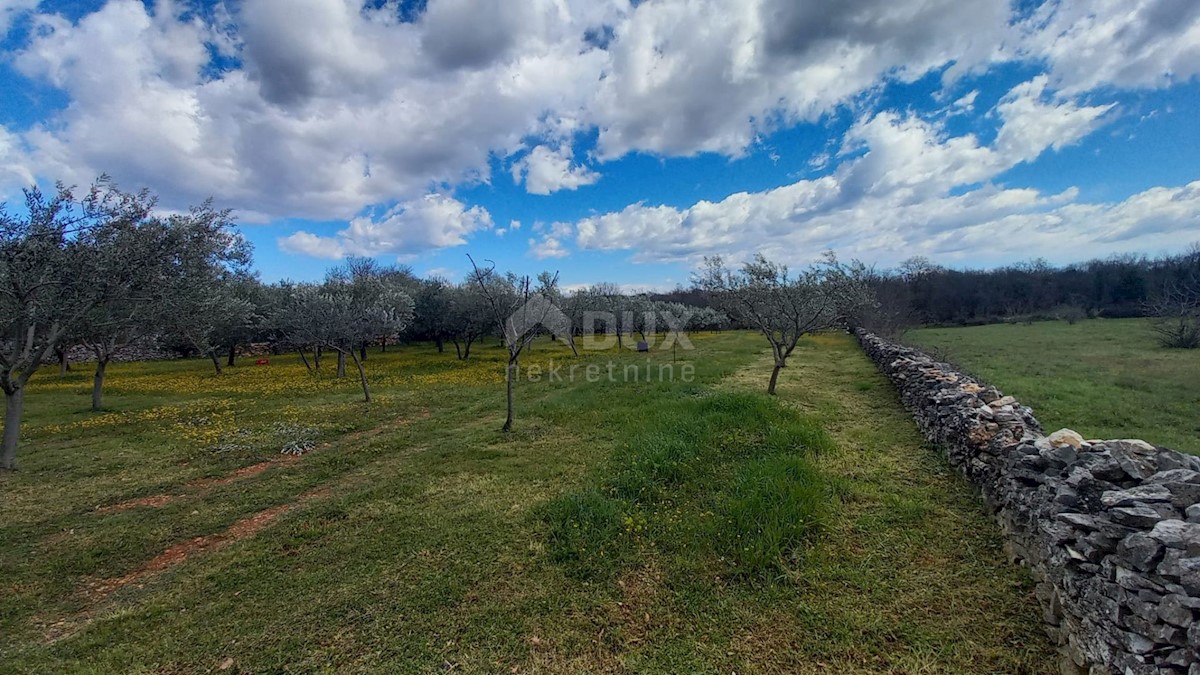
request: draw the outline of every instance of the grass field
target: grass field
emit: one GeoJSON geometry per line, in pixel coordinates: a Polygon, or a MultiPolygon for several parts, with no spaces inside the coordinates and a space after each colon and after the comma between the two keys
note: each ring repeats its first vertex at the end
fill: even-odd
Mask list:
{"type": "Polygon", "coordinates": [[[905,339],[953,362],[1029,405],[1048,432],[1065,427],[1072,428],[1088,438],[1136,438],[1200,455],[1200,350],[1167,349],[1157,345],[1145,319],[1096,319],[1070,325],[1063,321],[914,330],[905,339]]]}
{"type": "MultiPolygon", "coordinates": [[[[694,382],[537,381],[519,384],[517,430],[498,433],[503,416],[502,350],[484,347],[465,365],[422,345],[371,355],[367,363],[377,401],[364,405],[353,378],[311,377],[289,356],[211,376],[201,361],[112,365],[105,413],[90,413],[86,367],[61,380],[43,372],[31,387],[20,472],[0,476],[0,665],[17,672],[375,671],[380,672],[1054,672],[1054,662],[1025,573],[1004,563],[998,533],[969,489],[921,439],[890,388],[846,335],[824,335],[805,340],[781,380],[779,398],[762,395],[771,364],[757,335],[729,333],[692,337],[698,349],[678,355],[696,368],[694,382]],[[302,457],[280,455],[280,448],[312,445],[302,457]]],[[[541,342],[523,362],[646,365],[647,355],[594,351],[574,360],[560,346],[541,342]]],[[[668,352],[648,356],[655,367],[672,359],[668,352]]]]}

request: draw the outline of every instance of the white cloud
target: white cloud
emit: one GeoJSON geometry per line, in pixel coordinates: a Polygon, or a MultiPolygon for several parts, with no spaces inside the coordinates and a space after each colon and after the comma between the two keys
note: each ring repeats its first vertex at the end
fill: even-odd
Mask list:
{"type": "Polygon", "coordinates": [[[0,0],[0,41],[5,38],[14,20],[23,13],[34,10],[38,4],[39,0],[0,0]]]}
{"type": "Polygon", "coordinates": [[[1049,101],[1046,92],[1047,76],[1039,76],[1012,89],[1001,101],[996,109],[1005,121],[996,143],[999,152],[1028,160],[1034,158],[1048,146],[1057,150],[1076,142],[1093,131],[1104,114],[1113,108],[1114,104],[1086,107],[1081,107],[1068,100],[1061,99],[1049,101]]]}
{"type": "Polygon", "coordinates": [[[7,131],[4,127],[0,126],[0,202],[4,202],[7,197],[17,193],[19,187],[25,187],[35,183],[35,177],[29,169],[27,165],[22,162],[23,154],[19,137],[7,131]]]}
{"type": "Polygon", "coordinates": [[[954,101],[951,106],[952,111],[956,113],[966,113],[974,110],[974,104],[979,92],[978,90],[972,90],[954,101]]]}
{"type": "Polygon", "coordinates": [[[424,276],[429,277],[436,277],[448,280],[453,280],[458,277],[459,272],[453,269],[444,267],[436,267],[427,269],[424,276]]]}
{"type": "Polygon", "coordinates": [[[1044,4],[1018,27],[1023,33],[1014,56],[1044,59],[1049,63],[1054,85],[1068,93],[1076,93],[1107,85],[1128,88],[1153,88],[1181,82],[1200,74],[1200,4],[1191,0],[1094,0],[1084,3],[1051,0],[1044,4]]]}
{"type": "Polygon", "coordinates": [[[545,236],[541,240],[533,239],[529,239],[530,251],[530,255],[537,259],[558,258],[567,257],[569,252],[558,237],[550,236],[545,236]]]}
{"type": "MultiPolygon", "coordinates": [[[[127,185],[151,184],[168,201],[182,205],[214,194],[227,204],[278,216],[345,219],[368,205],[418,197],[432,186],[487,179],[490,156],[510,157],[530,138],[544,139],[521,164],[530,190],[541,193],[595,182],[595,170],[570,164],[564,146],[576,132],[597,129],[600,160],[638,151],[683,156],[708,151],[740,155],[765,131],[822,115],[877,87],[886,78],[909,81],[952,63],[949,77],[1002,59],[1048,60],[1051,84],[1075,91],[1103,85],[1158,86],[1190,77],[1200,69],[1200,5],[1176,0],[1108,0],[1083,7],[1053,2],[1014,26],[1008,5],[990,0],[864,0],[854,3],[798,4],[790,0],[753,0],[741,3],[665,0],[633,6],[624,0],[531,0],[527,2],[433,0],[417,22],[397,22],[393,3],[364,11],[359,0],[263,0],[240,4],[237,16],[215,12],[211,26],[174,3],[159,3],[152,13],[140,0],[112,0],[77,23],[40,13],[34,37],[15,56],[20,70],[63,89],[72,105],[21,136],[28,147],[20,162],[30,173],[81,182],[105,170],[127,185]],[[239,56],[245,67],[213,75],[209,70],[209,49],[239,56]],[[584,35],[607,34],[603,50],[584,35]]],[[[32,6],[30,0],[5,0],[3,17],[32,6]]]]}
{"type": "Polygon", "coordinates": [[[1187,210],[1195,201],[1193,186],[1138,195],[1120,204],[1080,205],[1076,189],[1050,196],[1033,189],[1007,189],[991,185],[992,180],[1013,166],[1073,143],[1101,125],[1110,106],[1083,106],[1074,101],[1046,96],[1044,77],[1014,87],[995,108],[1002,125],[993,144],[984,146],[974,135],[951,137],[936,123],[887,111],[860,119],[847,132],[841,154],[847,158],[833,174],[755,193],[736,193],[718,202],[701,201],[687,208],[634,204],[622,210],[582,219],[577,225],[576,245],[582,249],[635,251],[635,262],[695,261],[699,256],[718,253],[744,257],[757,249],[794,262],[807,262],[827,247],[872,260],[888,260],[919,252],[946,260],[992,254],[1019,256],[1035,248],[1034,241],[1079,255],[1089,247],[1098,253],[1117,249],[1103,242],[1151,242],[1163,232],[1180,232],[1196,226],[1198,216],[1187,210]]]}
{"type": "Polygon", "coordinates": [[[435,0],[428,15],[416,23],[391,22],[383,15],[394,7],[363,11],[355,0],[261,0],[240,5],[234,38],[224,26],[208,26],[194,18],[184,19],[163,2],[153,14],[138,0],[112,0],[74,25],[58,16],[40,15],[37,34],[14,59],[25,74],[49,82],[65,91],[73,103],[48,121],[20,134],[28,147],[20,162],[34,174],[83,183],[105,170],[125,185],[152,185],[165,202],[183,206],[215,194],[224,205],[270,214],[321,219],[349,218],[367,206],[420,198],[430,187],[486,180],[491,153],[505,156],[521,148],[525,140],[571,127],[556,110],[577,111],[593,89],[606,58],[601,50],[582,51],[582,22],[605,21],[605,12],[585,6],[564,13],[556,0],[533,0],[527,3],[492,3],[490,13],[512,12],[520,20],[520,39],[484,60],[467,54],[451,69],[442,62],[464,44],[451,37],[432,39],[445,0],[435,0]],[[239,48],[243,68],[214,75],[207,71],[210,44],[225,50],[239,48]]]}
{"type": "MultiPolygon", "coordinates": [[[[867,204],[892,209],[946,200],[949,187],[984,183],[1010,166],[1080,139],[1105,121],[1110,106],[1078,103],[1085,92],[1167,86],[1200,75],[1200,3],[1178,0],[1049,1],[1021,20],[1008,3],[991,0],[860,0],[836,4],[790,0],[662,0],[634,4],[626,0],[434,0],[416,21],[400,22],[393,2],[365,10],[360,0],[264,0],[220,6],[205,20],[184,3],[113,0],[75,22],[36,10],[34,0],[0,0],[0,34],[21,11],[35,10],[36,28],[11,57],[22,73],[63,90],[71,103],[30,129],[0,129],[0,193],[35,176],[83,184],[104,170],[128,187],[150,186],[175,208],[210,197],[260,218],[347,219],[351,225],[334,238],[298,233],[286,240],[291,249],[323,254],[455,245],[469,234],[447,218],[442,233],[354,216],[390,203],[421,204],[427,193],[490,180],[490,165],[516,158],[512,169],[530,193],[548,194],[597,182],[601,163],[636,151],[673,157],[713,152],[736,157],[758,146],[764,133],[848,109],[861,119],[842,142],[842,166],[832,176],[682,209],[638,205],[581,222],[576,238],[600,247],[621,246],[610,222],[648,239],[650,249],[681,257],[721,242],[743,241],[759,226],[767,236],[782,223],[815,222],[822,212],[852,212],[867,204]],[[984,147],[974,136],[947,138],[940,128],[906,114],[862,110],[887,80],[908,82],[942,71],[948,97],[957,78],[1007,60],[1040,65],[1047,73],[1010,92],[994,111],[1004,123],[999,139],[984,147]],[[587,167],[573,159],[578,134],[595,134],[598,142],[587,167]],[[213,51],[243,65],[217,73],[213,51]]],[[[974,90],[951,103],[951,111],[975,107],[974,90]]]]}
{"type": "Polygon", "coordinates": [[[471,233],[492,227],[492,218],[486,210],[477,206],[468,208],[461,202],[442,194],[430,194],[417,201],[400,204],[389,210],[378,219],[361,216],[351,220],[348,227],[338,232],[332,237],[322,237],[302,230],[278,240],[280,248],[286,251],[317,257],[337,259],[350,255],[374,256],[388,254],[409,255],[432,249],[464,245],[471,233]]]}
{"type": "Polygon", "coordinates": [[[555,222],[547,226],[543,223],[535,223],[534,231],[542,233],[540,239],[534,238],[529,238],[529,254],[536,259],[557,258],[570,256],[570,251],[566,249],[563,242],[574,234],[575,228],[571,223],[561,222],[555,222]]]}
{"type": "Polygon", "coordinates": [[[512,175],[515,183],[519,184],[524,180],[527,193],[539,195],[547,195],[560,190],[574,190],[581,186],[593,184],[601,178],[599,174],[581,165],[573,165],[573,153],[570,145],[564,144],[557,150],[552,150],[544,145],[539,145],[512,166],[512,175]]]}

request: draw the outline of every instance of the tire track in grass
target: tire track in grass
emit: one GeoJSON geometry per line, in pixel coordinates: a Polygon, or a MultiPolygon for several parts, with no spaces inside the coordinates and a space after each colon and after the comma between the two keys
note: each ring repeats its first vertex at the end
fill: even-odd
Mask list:
{"type": "Polygon", "coordinates": [[[241,519],[218,532],[189,539],[171,546],[130,572],[119,577],[87,580],[82,591],[86,607],[72,615],[41,626],[47,644],[52,644],[76,635],[92,623],[100,606],[114,593],[129,586],[141,587],[158,576],[201,554],[214,552],[235,543],[252,537],[285,515],[315,500],[328,496],[332,490],[327,486],[319,486],[300,495],[293,501],[268,508],[241,519]]]}
{"type": "Polygon", "coordinates": [[[89,584],[88,593],[95,601],[102,600],[120,588],[133,584],[140,584],[152,577],[177,565],[198,553],[219,549],[230,544],[253,536],[283,515],[314,499],[328,495],[330,491],[328,487],[321,487],[303,493],[294,501],[265,509],[235,522],[225,529],[217,533],[195,537],[171,546],[135,570],[120,577],[96,581],[89,584]]]}
{"type": "MultiPolygon", "coordinates": [[[[329,496],[334,490],[334,485],[324,484],[302,493],[292,501],[262,510],[238,520],[219,532],[195,537],[172,545],[133,570],[119,577],[86,580],[81,593],[85,607],[69,616],[55,621],[38,621],[47,644],[53,644],[77,635],[94,621],[99,609],[117,591],[132,586],[140,588],[162,574],[195,557],[217,551],[239,541],[251,538],[287,514],[315,500],[329,496]]],[[[270,460],[238,469],[220,478],[206,480],[201,494],[211,488],[259,475],[271,467],[298,462],[303,456],[293,455],[270,460]]],[[[406,426],[416,419],[428,419],[432,413],[424,408],[418,415],[347,435],[323,444],[317,449],[374,438],[388,431],[406,426]]],[[[338,490],[349,487],[369,476],[371,467],[396,459],[373,462],[335,481],[338,490]]],[[[161,506],[188,495],[186,493],[131,500],[145,506],[161,506]]],[[[412,451],[424,450],[424,446],[417,446],[412,451]]]]}

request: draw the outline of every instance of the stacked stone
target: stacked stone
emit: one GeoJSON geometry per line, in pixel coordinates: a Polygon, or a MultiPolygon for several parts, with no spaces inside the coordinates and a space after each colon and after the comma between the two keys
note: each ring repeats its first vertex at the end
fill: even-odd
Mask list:
{"type": "Polygon", "coordinates": [[[1046,436],[1028,407],[920,352],[860,331],[858,337],[870,359],[891,379],[928,439],[944,448],[952,464],[980,489],[985,502],[1001,523],[1012,559],[1028,566],[1034,576],[1047,630],[1062,648],[1064,673],[1172,673],[1200,675],[1200,484],[1200,459],[1138,440],[1087,440],[1067,429],[1046,436]]]}
{"type": "MultiPolygon", "coordinates": [[[[177,359],[179,354],[158,348],[152,341],[143,341],[124,346],[116,350],[112,357],[114,362],[128,362],[177,359]]],[[[74,345],[67,349],[68,360],[72,363],[94,362],[97,358],[94,352],[84,345],[74,345]]],[[[45,358],[44,364],[58,364],[58,357],[52,353],[45,358]]]]}

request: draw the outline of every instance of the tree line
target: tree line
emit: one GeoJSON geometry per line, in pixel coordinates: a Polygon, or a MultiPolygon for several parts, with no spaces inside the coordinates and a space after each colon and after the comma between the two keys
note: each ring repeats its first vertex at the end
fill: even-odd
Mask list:
{"type": "Polygon", "coordinates": [[[910,258],[894,269],[873,273],[873,286],[890,316],[874,318],[888,333],[898,325],[967,325],[1039,319],[1064,319],[1072,321],[1086,317],[1114,318],[1176,316],[1189,313],[1188,303],[1200,299],[1200,242],[1181,254],[1152,257],[1129,254],[1056,267],[1041,259],[988,270],[956,270],[940,266],[922,257],[910,258]]]}

